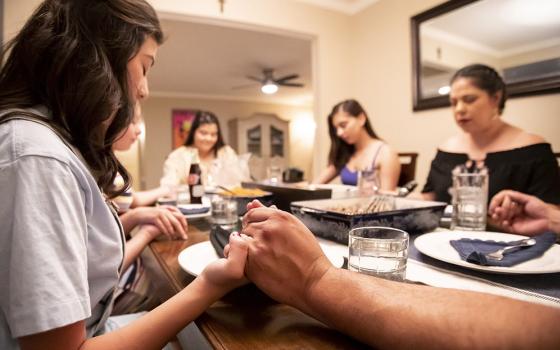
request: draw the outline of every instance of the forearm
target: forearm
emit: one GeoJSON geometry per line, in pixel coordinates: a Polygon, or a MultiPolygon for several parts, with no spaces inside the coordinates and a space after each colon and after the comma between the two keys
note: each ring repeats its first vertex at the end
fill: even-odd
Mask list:
{"type": "Polygon", "coordinates": [[[226,292],[221,291],[206,282],[203,278],[198,277],[177,295],[161,305],[138,320],[123,328],[107,334],[89,339],[83,345],[82,350],[105,349],[162,349],[167,342],[189,323],[193,321],[206,309],[226,292]]]}
{"type": "Polygon", "coordinates": [[[503,348],[559,348],[560,339],[557,335],[560,330],[560,311],[554,309],[490,295],[391,282],[339,269],[330,269],[312,289],[302,309],[322,321],[370,345],[382,348],[478,348],[482,347],[503,348]]]}
{"type": "Polygon", "coordinates": [[[313,183],[320,184],[324,184],[328,183],[334,179],[337,175],[336,169],[333,165],[329,165],[327,169],[323,170],[320,175],[313,180],[313,183]]]}
{"type": "Polygon", "coordinates": [[[123,229],[125,233],[126,234],[131,233],[130,232],[133,228],[139,224],[139,220],[138,219],[136,210],[132,209],[119,216],[123,229]]]}
{"type": "Polygon", "coordinates": [[[549,230],[556,233],[560,234],[560,211],[559,207],[554,205],[550,205],[549,208],[549,230]]]}
{"type": "Polygon", "coordinates": [[[125,271],[131,264],[141,253],[143,250],[153,239],[151,236],[140,228],[136,234],[130,239],[126,242],[126,246],[122,270],[125,271]]]}

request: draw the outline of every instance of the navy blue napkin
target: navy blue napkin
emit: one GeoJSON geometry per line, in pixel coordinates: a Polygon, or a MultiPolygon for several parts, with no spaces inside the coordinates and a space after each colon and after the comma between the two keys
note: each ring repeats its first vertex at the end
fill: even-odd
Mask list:
{"type": "Polygon", "coordinates": [[[514,245],[521,240],[507,242],[464,238],[457,240],[451,240],[450,243],[453,247],[460,255],[461,259],[465,261],[480,265],[510,267],[523,262],[539,257],[555,243],[556,239],[556,233],[548,232],[537,236],[533,237],[536,241],[535,245],[522,248],[514,252],[510,251],[505,254],[503,259],[499,261],[485,258],[485,254],[493,252],[510,245],[514,245]]]}

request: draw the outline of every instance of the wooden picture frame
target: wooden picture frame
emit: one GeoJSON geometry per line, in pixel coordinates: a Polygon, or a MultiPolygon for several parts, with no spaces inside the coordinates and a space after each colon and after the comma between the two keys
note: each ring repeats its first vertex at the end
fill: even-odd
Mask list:
{"type": "Polygon", "coordinates": [[[172,110],[172,149],[175,149],[183,145],[187,138],[193,121],[195,117],[197,110],[182,109],[178,110],[172,110]]]}

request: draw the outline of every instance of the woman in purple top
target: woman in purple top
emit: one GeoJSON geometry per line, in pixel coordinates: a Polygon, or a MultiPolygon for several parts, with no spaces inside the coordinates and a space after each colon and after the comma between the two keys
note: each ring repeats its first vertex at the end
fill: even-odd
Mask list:
{"type": "Polygon", "coordinates": [[[356,185],[358,180],[358,170],[374,169],[380,182],[379,188],[383,190],[392,190],[396,188],[400,172],[400,164],[397,153],[393,150],[377,136],[370,124],[367,114],[360,104],[356,100],[350,99],[341,102],[334,106],[328,117],[329,133],[331,140],[331,146],[329,154],[329,165],[314,182],[319,183],[328,183],[339,175],[343,184],[356,185]]]}

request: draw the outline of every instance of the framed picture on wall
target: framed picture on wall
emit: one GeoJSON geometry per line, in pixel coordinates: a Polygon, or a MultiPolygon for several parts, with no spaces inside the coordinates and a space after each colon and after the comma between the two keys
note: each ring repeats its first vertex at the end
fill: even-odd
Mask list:
{"type": "Polygon", "coordinates": [[[197,110],[172,110],[172,148],[175,149],[183,145],[186,140],[193,121],[195,117],[197,110]]]}

